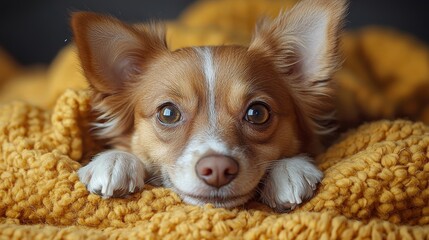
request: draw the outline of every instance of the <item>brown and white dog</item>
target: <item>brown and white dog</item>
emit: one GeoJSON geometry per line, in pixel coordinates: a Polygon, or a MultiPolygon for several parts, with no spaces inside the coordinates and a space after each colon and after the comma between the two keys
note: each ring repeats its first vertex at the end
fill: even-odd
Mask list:
{"type": "Polygon", "coordinates": [[[264,20],[257,27],[249,47],[229,46],[193,47],[170,51],[166,45],[164,28],[161,24],[129,25],[114,18],[91,13],[75,13],[72,17],[73,32],[84,72],[93,90],[93,109],[100,114],[96,124],[98,137],[108,140],[114,148],[99,154],[87,165],[78,171],[79,178],[87,187],[90,192],[99,194],[106,198],[123,196],[142,189],[145,183],[160,184],[173,189],[186,203],[199,204],[211,203],[218,207],[236,207],[259,195],[261,201],[278,211],[291,209],[311,197],[322,178],[322,173],[314,164],[310,156],[320,149],[318,135],[324,131],[320,124],[331,112],[332,88],[330,78],[339,63],[337,55],[338,36],[346,6],[345,0],[303,0],[289,11],[282,13],[272,21],[264,20]]]}

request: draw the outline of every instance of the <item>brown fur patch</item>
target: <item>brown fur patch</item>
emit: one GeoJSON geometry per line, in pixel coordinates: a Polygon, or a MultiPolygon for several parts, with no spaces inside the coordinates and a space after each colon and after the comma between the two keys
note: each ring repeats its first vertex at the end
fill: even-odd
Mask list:
{"type": "Polygon", "coordinates": [[[153,64],[147,68],[147,74],[142,77],[140,86],[137,86],[134,91],[137,102],[135,125],[136,125],[133,141],[132,150],[137,154],[141,153],[154,163],[167,162],[171,165],[181,152],[190,136],[207,122],[206,111],[203,104],[206,100],[205,92],[204,77],[199,64],[198,56],[190,49],[183,49],[162,56],[153,64]],[[177,106],[181,112],[183,121],[175,126],[163,126],[157,119],[157,111],[159,107],[168,102],[177,106]]]}
{"type": "Polygon", "coordinates": [[[300,121],[302,140],[308,143],[304,151],[315,154],[321,150],[319,140],[320,135],[326,134],[326,123],[332,120],[333,112],[334,87],[330,77],[340,64],[338,53],[338,37],[341,29],[347,2],[339,0],[303,0],[287,13],[281,15],[271,22],[267,20],[261,22],[258,26],[250,46],[250,51],[258,52],[264,56],[269,57],[283,77],[284,81],[289,85],[294,102],[297,107],[297,115],[301,115],[300,121]],[[309,58],[315,60],[315,67],[308,70],[302,64],[309,58]],[[317,36],[311,28],[315,26],[326,27],[326,31],[317,36]],[[320,42],[324,44],[312,52],[308,45],[315,45],[320,42]]]}
{"type": "MultiPolygon", "coordinates": [[[[131,152],[144,162],[146,170],[164,180],[180,180],[176,173],[192,175],[194,171],[192,164],[212,149],[205,149],[206,153],[199,153],[196,145],[185,154],[191,140],[197,139],[194,146],[205,140],[215,142],[210,148],[217,144],[220,149],[226,147],[241,169],[236,179],[224,189],[229,194],[251,196],[270,165],[277,160],[291,157],[304,152],[315,155],[318,148],[318,134],[323,131],[321,123],[331,109],[332,85],[329,78],[338,65],[337,50],[338,33],[345,8],[343,0],[303,0],[289,12],[281,15],[272,22],[264,21],[258,28],[249,48],[236,46],[207,47],[203,49],[188,48],[171,52],[166,48],[164,28],[158,24],[140,25],[127,25],[114,18],[87,13],[74,14],[72,24],[83,68],[93,90],[94,109],[99,112],[99,136],[109,140],[118,147],[131,152]],[[270,119],[262,124],[254,124],[247,121],[245,116],[248,109],[253,103],[260,103],[269,109],[270,119]],[[173,124],[163,124],[158,120],[159,109],[166,104],[172,104],[180,110],[181,120],[173,124]],[[177,166],[178,159],[186,155],[185,164],[177,166]]],[[[195,176],[196,183],[190,178],[182,183],[193,191],[196,186],[202,191],[215,193],[195,176]]]]}

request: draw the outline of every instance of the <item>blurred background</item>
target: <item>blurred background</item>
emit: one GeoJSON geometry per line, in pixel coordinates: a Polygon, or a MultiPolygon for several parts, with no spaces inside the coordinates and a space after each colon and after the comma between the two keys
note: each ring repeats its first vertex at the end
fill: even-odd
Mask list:
{"type": "MultiPolygon", "coordinates": [[[[131,0],[113,1],[91,0],[41,0],[37,1],[23,0],[16,1],[0,1],[0,45],[21,64],[26,65],[37,63],[50,63],[60,49],[71,41],[71,34],[69,24],[69,16],[72,11],[84,10],[108,13],[121,19],[132,22],[145,21],[149,19],[176,19],[184,9],[195,1],[191,0],[131,0]]],[[[363,26],[378,25],[391,27],[411,34],[429,44],[429,2],[420,0],[401,1],[397,0],[351,0],[349,12],[346,25],[347,29],[357,29],[363,26]]]]}

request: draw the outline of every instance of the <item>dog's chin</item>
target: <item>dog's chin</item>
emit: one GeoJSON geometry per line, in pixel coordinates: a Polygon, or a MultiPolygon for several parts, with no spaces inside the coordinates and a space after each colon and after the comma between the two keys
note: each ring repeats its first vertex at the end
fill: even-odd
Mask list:
{"type": "Polygon", "coordinates": [[[199,193],[191,193],[187,191],[181,189],[175,185],[171,179],[168,174],[163,174],[162,184],[166,187],[172,189],[175,193],[179,195],[183,202],[192,205],[202,206],[206,204],[211,204],[216,207],[221,208],[232,208],[242,206],[250,200],[255,196],[257,190],[257,186],[250,188],[249,192],[239,193],[235,192],[230,189],[225,191],[225,189],[219,191],[214,189],[206,189],[206,191],[199,191],[199,193]]]}
{"type": "Polygon", "coordinates": [[[211,204],[219,208],[232,208],[237,207],[243,205],[253,197],[253,194],[242,195],[238,196],[234,196],[228,197],[229,196],[221,197],[214,197],[198,196],[190,195],[182,193],[179,193],[179,194],[184,202],[188,204],[201,206],[207,204],[211,204]]]}
{"type": "Polygon", "coordinates": [[[254,195],[254,191],[246,194],[238,195],[224,196],[226,195],[208,195],[210,196],[203,195],[199,195],[189,194],[179,190],[176,188],[172,188],[181,198],[185,203],[193,205],[202,206],[206,204],[211,204],[216,207],[223,208],[232,208],[237,207],[243,205],[251,199],[254,195]]]}

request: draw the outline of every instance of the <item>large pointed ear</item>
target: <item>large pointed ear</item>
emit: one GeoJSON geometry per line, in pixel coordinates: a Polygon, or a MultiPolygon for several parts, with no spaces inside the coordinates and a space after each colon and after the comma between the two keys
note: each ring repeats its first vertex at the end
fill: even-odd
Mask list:
{"type": "Polygon", "coordinates": [[[100,138],[109,139],[113,143],[129,133],[134,126],[134,102],[131,98],[134,84],[139,81],[149,62],[162,52],[168,50],[165,40],[165,33],[164,26],[154,23],[147,25],[128,25],[112,17],[86,12],[80,12],[72,14],[72,27],[82,67],[93,91],[92,99],[92,108],[97,115],[97,119],[95,124],[96,133],[100,138]]]}
{"type": "Polygon", "coordinates": [[[72,14],[72,19],[71,23],[75,41],[84,72],[92,87],[97,91],[109,94],[117,91],[121,91],[134,77],[142,72],[145,62],[158,52],[167,49],[164,27],[155,24],[135,26],[126,24],[112,17],[86,12],[78,12],[72,14]]]}
{"type": "Polygon", "coordinates": [[[271,60],[286,83],[290,86],[291,92],[302,113],[307,117],[306,121],[310,126],[312,131],[322,131],[318,123],[326,116],[330,107],[327,99],[332,93],[331,76],[339,65],[340,61],[338,57],[338,41],[347,5],[346,0],[302,0],[290,10],[281,14],[272,21],[264,20],[258,25],[248,51],[256,51],[271,60]]]}

